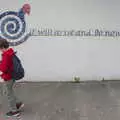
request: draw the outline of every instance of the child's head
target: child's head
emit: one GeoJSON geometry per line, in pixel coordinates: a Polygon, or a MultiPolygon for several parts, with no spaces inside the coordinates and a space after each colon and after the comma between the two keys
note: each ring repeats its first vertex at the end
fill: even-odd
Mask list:
{"type": "Polygon", "coordinates": [[[0,39],[0,51],[2,51],[2,52],[9,48],[9,44],[7,40],[3,39],[0,39]]]}

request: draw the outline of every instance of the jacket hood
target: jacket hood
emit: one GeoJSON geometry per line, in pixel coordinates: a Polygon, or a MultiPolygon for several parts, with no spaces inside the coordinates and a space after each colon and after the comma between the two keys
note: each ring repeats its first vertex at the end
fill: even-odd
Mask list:
{"type": "Polygon", "coordinates": [[[6,54],[10,55],[10,56],[15,54],[13,49],[11,48],[10,48],[4,52],[3,51],[3,55],[6,54]]]}

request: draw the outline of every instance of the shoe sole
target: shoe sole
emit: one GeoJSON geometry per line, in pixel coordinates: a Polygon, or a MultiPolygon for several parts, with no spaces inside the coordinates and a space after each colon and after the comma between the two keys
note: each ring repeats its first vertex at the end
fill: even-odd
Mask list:
{"type": "Polygon", "coordinates": [[[22,104],[19,109],[19,110],[23,108],[24,106],[24,104],[22,104]]]}
{"type": "Polygon", "coordinates": [[[19,117],[20,115],[20,113],[16,113],[18,114],[13,115],[13,117],[19,117]]]}
{"type": "Polygon", "coordinates": [[[20,117],[20,113],[15,114],[10,116],[7,115],[7,117],[20,117]]]}

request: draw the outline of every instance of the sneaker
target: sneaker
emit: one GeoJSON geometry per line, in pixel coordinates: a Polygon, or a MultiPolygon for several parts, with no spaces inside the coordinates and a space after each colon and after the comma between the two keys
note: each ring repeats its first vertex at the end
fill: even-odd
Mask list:
{"type": "Polygon", "coordinates": [[[5,114],[9,117],[13,117],[12,116],[16,117],[20,116],[20,112],[18,111],[12,112],[14,111],[11,111],[5,114]]]}
{"type": "Polygon", "coordinates": [[[24,104],[21,102],[16,104],[17,109],[20,109],[24,107],[24,104]]]}

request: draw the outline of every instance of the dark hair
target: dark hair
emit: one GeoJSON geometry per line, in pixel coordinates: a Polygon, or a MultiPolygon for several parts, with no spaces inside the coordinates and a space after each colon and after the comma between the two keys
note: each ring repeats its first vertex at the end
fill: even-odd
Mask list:
{"type": "Polygon", "coordinates": [[[0,39],[0,47],[1,49],[5,48],[5,49],[9,48],[9,42],[5,39],[0,39]]]}

